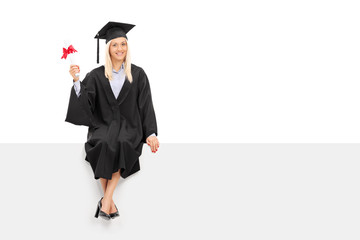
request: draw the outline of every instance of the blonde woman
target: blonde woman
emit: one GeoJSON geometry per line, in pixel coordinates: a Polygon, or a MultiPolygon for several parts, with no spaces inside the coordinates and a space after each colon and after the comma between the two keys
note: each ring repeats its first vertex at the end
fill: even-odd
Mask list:
{"type": "Polygon", "coordinates": [[[74,85],[71,90],[67,114],[65,121],[77,125],[89,126],[86,144],[85,142],[86,161],[89,162],[94,173],[94,178],[100,180],[104,195],[98,202],[95,217],[99,216],[107,220],[119,216],[118,210],[113,200],[113,193],[120,177],[125,178],[140,170],[139,157],[142,152],[143,143],[147,143],[154,154],[159,149],[159,143],[157,136],[157,124],[152,99],[149,81],[145,72],[142,68],[131,63],[129,46],[126,34],[134,25],[125,23],[109,22],[100,30],[96,36],[98,42],[97,57],[99,63],[99,39],[106,39],[105,64],[90,71],[81,82],[75,74],[80,71],[79,66],[71,65],[69,72],[73,79],[74,85]]]}

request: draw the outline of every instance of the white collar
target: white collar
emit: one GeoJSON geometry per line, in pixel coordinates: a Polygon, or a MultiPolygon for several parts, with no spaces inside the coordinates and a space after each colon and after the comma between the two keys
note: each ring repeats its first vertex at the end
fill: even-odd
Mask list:
{"type": "Polygon", "coordinates": [[[113,69],[113,72],[118,73],[122,70],[124,69],[124,62],[123,62],[119,71],[116,71],[113,67],[112,71],[113,69]]]}

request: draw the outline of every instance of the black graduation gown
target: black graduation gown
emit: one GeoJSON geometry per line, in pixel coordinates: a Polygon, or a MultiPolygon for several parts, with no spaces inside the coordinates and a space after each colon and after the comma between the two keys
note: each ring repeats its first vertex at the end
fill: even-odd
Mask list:
{"type": "Polygon", "coordinates": [[[141,67],[131,64],[131,71],[133,79],[131,84],[126,76],[126,78],[118,97],[116,99],[113,93],[109,81],[105,76],[105,66],[98,67],[89,72],[80,84],[82,84],[80,90],[81,94],[78,98],[72,85],[67,114],[65,121],[77,125],[81,125],[88,126],[87,142],[85,144],[86,160],[91,164],[95,179],[104,178],[111,179],[113,173],[120,169],[121,177],[125,178],[140,170],[139,157],[141,155],[143,144],[146,143],[146,138],[153,133],[157,134],[157,127],[156,118],[153,106],[149,81],[144,71],[141,67]]]}

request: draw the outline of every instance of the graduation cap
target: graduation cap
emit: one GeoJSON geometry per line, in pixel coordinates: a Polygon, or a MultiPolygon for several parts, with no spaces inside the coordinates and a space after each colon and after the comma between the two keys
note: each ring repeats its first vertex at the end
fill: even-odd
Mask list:
{"type": "Polygon", "coordinates": [[[106,43],[115,38],[122,37],[128,39],[126,35],[135,25],[131,24],[116,22],[112,22],[110,21],[99,31],[95,37],[96,39],[97,37],[97,63],[99,63],[99,39],[106,39],[106,43]]]}

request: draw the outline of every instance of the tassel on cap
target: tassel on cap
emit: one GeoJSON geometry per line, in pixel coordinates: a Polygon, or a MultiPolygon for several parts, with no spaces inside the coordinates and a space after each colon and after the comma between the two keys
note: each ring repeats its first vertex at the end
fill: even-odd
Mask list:
{"type": "Polygon", "coordinates": [[[99,34],[97,34],[97,63],[99,63],[99,34]]]}

